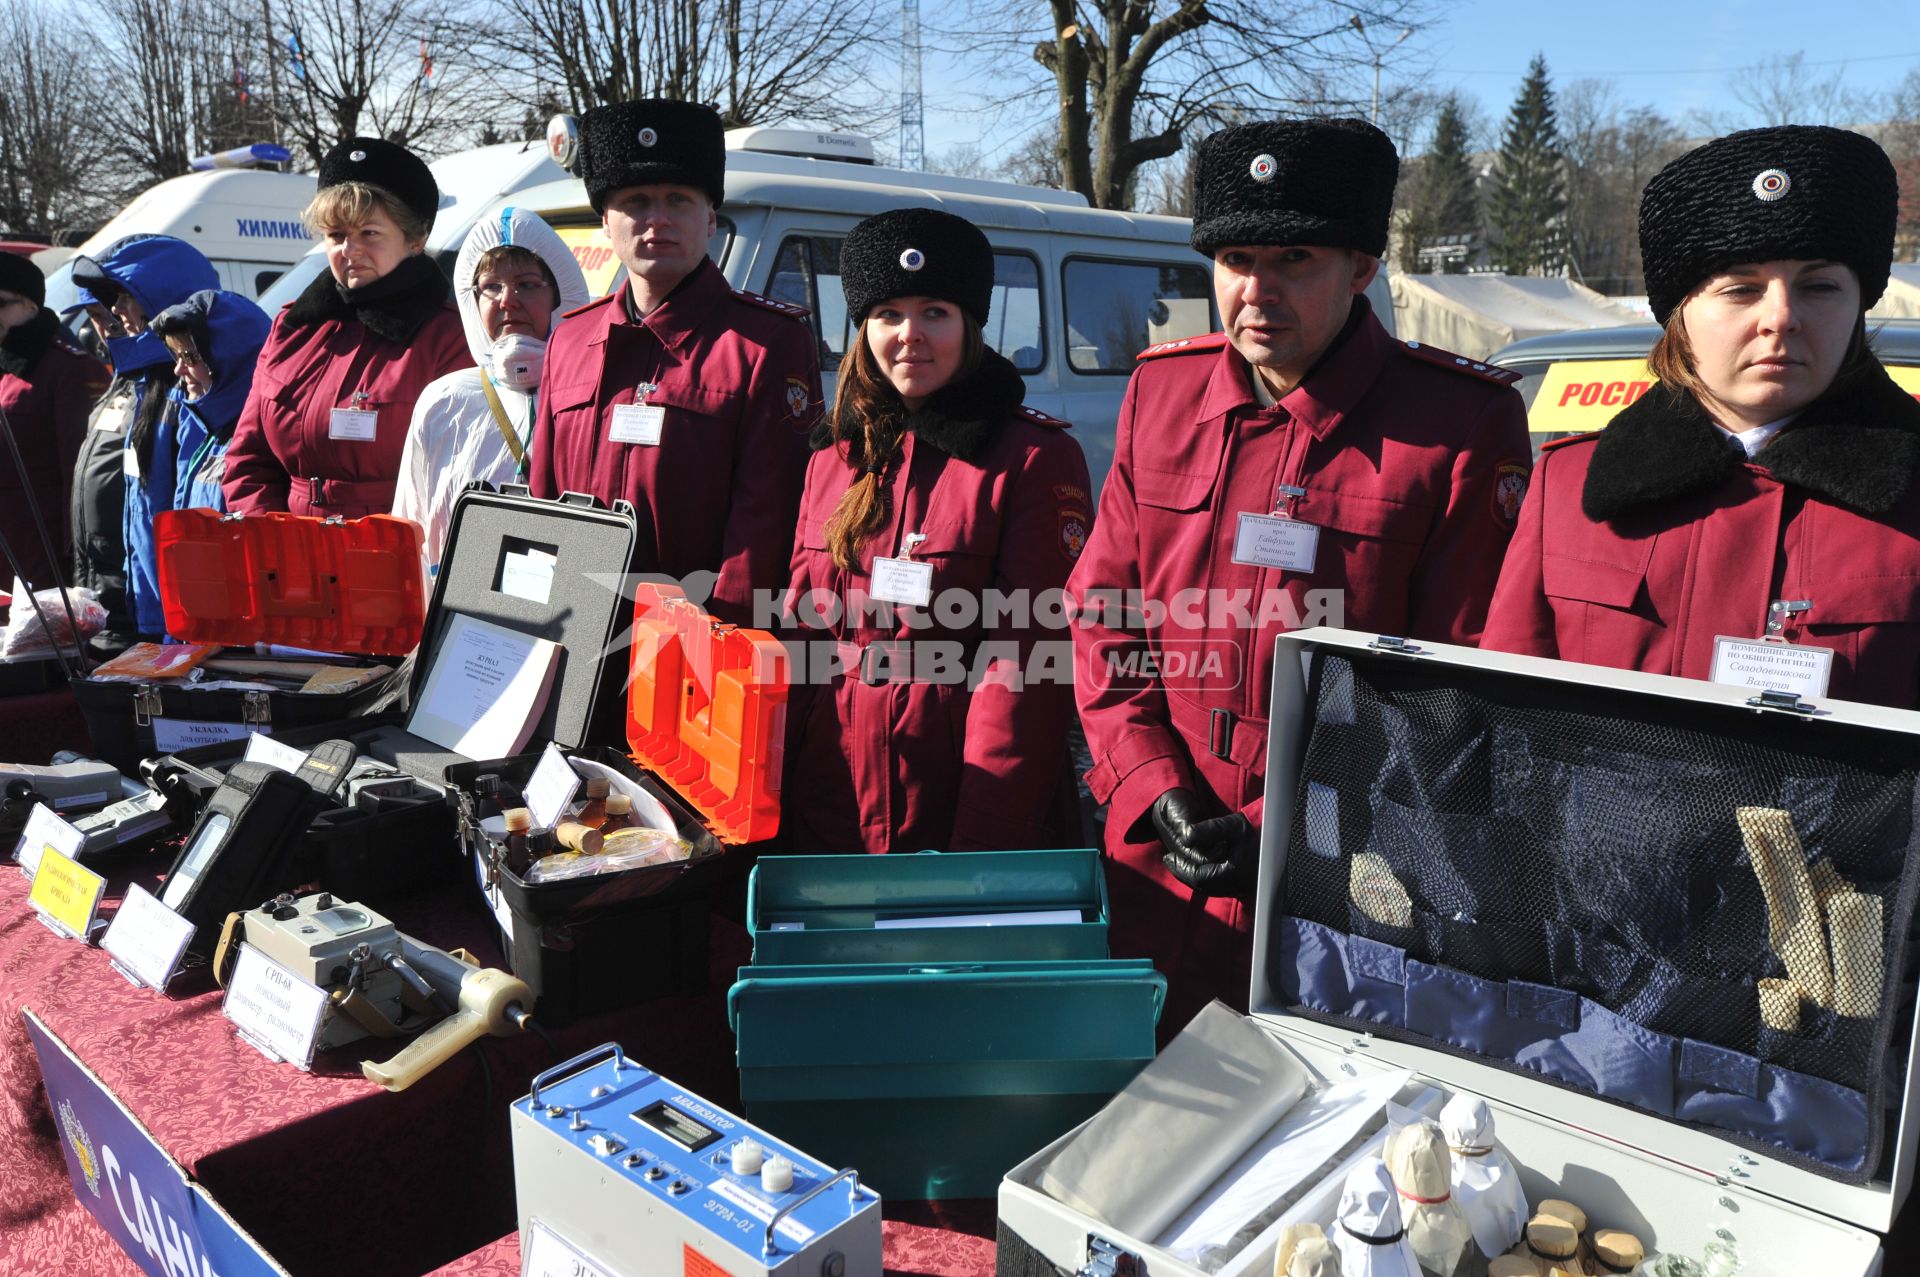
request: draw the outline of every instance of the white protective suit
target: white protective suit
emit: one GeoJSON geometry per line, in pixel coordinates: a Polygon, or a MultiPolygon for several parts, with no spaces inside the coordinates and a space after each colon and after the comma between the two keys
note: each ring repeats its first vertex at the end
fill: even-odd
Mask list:
{"type": "Polygon", "coordinates": [[[1522,1241],[1529,1211],[1518,1176],[1504,1149],[1495,1141],[1493,1115],[1483,1099],[1462,1093],[1451,1097],[1442,1110],[1439,1120],[1451,1150],[1454,1195],[1469,1220],[1478,1246],[1487,1259],[1506,1253],[1522,1241]]]}
{"type": "MultiPolygon", "coordinates": [[[[402,455],[392,514],[418,522],[424,531],[424,563],[429,582],[438,569],[457,495],[469,483],[479,479],[495,486],[524,481],[489,406],[482,381],[492,344],[483,330],[473,286],[479,260],[487,250],[506,243],[526,248],[543,259],[560,288],[552,322],[591,299],[581,270],[570,248],[537,214],[527,209],[511,207],[474,225],[459,251],[452,275],[453,290],[476,366],[448,374],[429,384],[418,399],[402,455]]],[[[536,406],[534,395],[496,382],[494,388],[524,450],[530,441],[536,406]]]]}

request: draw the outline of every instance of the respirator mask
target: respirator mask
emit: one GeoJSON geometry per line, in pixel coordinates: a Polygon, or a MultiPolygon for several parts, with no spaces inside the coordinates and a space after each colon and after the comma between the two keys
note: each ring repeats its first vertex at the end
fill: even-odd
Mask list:
{"type": "Polygon", "coordinates": [[[545,340],[526,334],[513,333],[504,335],[494,341],[489,351],[486,368],[495,383],[522,392],[531,392],[539,386],[542,377],[547,344],[545,340]]]}

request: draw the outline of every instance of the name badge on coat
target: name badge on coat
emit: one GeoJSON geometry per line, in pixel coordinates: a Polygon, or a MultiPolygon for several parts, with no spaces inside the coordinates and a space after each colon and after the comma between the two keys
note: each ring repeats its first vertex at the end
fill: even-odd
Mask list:
{"type": "Polygon", "coordinates": [[[612,442],[652,446],[660,445],[664,426],[665,410],[662,405],[640,404],[621,404],[614,407],[608,438],[612,442]]]}
{"type": "Polygon", "coordinates": [[[378,414],[375,410],[334,407],[330,414],[328,437],[332,440],[360,442],[375,441],[377,432],[378,414]]]}
{"type": "Polygon", "coordinates": [[[1239,514],[1232,559],[1237,564],[1308,573],[1314,570],[1320,527],[1311,523],[1277,514],[1243,513],[1239,514]]]}
{"type": "Polygon", "coordinates": [[[1794,644],[1776,640],[1715,636],[1710,682],[1753,689],[1790,692],[1801,699],[1818,700],[1827,696],[1834,649],[1794,644]]]}
{"type": "Polygon", "coordinates": [[[92,429],[106,433],[125,433],[130,425],[134,411],[132,395],[123,394],[104,406],[93,420],[92,429]]]}

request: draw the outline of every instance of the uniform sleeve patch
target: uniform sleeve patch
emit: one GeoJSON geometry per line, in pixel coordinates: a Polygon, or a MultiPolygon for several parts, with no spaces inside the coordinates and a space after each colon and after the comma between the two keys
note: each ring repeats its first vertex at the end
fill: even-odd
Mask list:
{"type": "Polygon", "coordinates": [[[1531,466],[1524,462],[1516,461],[1499,464],[1496,470],[1492,499],[1494,517],[1502,526],[1511,527],[1516,523],[1529,486],[1531,466]]]}
{"type": "Polygon", "coordinates": [[[1071,502],[1090,503],[1090,497],[1086,490],[1076,485],[1055,485],[1052,490],[1056,499],[1062,502],[1071,502]]]}
{"type": "Polygon", "coordinates": [[[1063,509],[1059,516],[1059,544],[1064,557],[1070,563],[1077,561],[1085,547],[1090,521],[1085,512],[1077,509],[1063,509]]]}
{"type": "Polygon", "coordinates": [[[790,415],[795,421],[804,420],[812,400],[811,392],[805,379],[790,376],[786,381],[784,397],[790,415]]]}

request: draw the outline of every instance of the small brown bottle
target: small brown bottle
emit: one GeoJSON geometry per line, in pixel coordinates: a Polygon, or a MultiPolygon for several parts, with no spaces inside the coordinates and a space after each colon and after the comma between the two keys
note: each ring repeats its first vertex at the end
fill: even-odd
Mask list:
{"type": "Polygon", "coordinates": [[[616,831],[631,827],[635,824],[632,808],[632,797],[624,792],[610,792],[605,799],[606,822],[601,828],[603,833],[610,836],[616,831]]]}
{"type": "Polygon", "coordinates": [[[592,829],[598,829],[606,823],[607,816],[606,803],[610,788],[610,782],[604,777],[592,777],[585,780],[584,785],[585,800],[579,811],[571,818],[575,821],[592,829]]]}
{"type": "Polygon", "coordinates": [[[505,849],[505,865],[516,876],[523,876],[532,860],[530,837],[532,820],[530,810],[524,807],[508,808],[502,813],[506,828],[505,849]]]}

